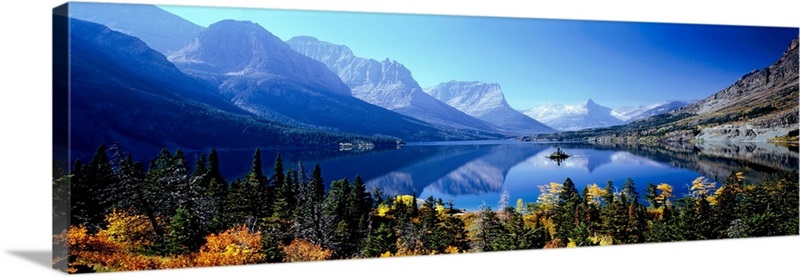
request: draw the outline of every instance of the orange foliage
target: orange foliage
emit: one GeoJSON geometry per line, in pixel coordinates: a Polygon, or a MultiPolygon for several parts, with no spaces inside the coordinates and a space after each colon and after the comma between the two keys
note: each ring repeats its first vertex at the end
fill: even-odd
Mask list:
{"type": "Polygon", "coordinates": [[[543,247],[544,249],[557,248],[565,247],[565,246],[560,239],[556,238],[546,243],[547,244],[543,247]]]}
{"type": "Polygon", "coordinates": [[[312,261],[329,260],[332,254],[332,251],[302,239],[294,239],[289,245],[284,247],[283,250],[286,255],[283,261],[289,262],[312,261]]]}
{"type": "Polygon", "coordinates": [[[201,247],[200,251],[195,260],[196,266],[211,266],[252,264],[263,262],[265,255],[261,253],[262,248],[260,242],[262,237],[260,232],[252,233],[244,226],[231,228],[220,234],[212,234],[206,237],[206,244],[201,247]]]}

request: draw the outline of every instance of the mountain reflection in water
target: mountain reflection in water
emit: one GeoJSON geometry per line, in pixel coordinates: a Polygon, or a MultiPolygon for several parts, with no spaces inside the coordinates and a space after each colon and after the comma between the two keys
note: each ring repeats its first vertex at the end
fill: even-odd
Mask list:
{"type": "MultiPolygon", "coordinates": [[[[309,173],[315,164],[320,164],[326,184],[345,177],[352,179],[358,174],[366,181],[369,189],[379,187],[385,195],[414,194],[421,198],[432,196],[448,201],[452,200],[457,208],[474,209],[481,205],[495,206],[504,190],[509,192],[512,203],[517,199],[533,203],[539,195],[539,186],[553,182],[561,182],[570,177],[580,191],[589,183],[604,186],[608,179],[619,189],[627,178],[633,178],[640,195],[649,183],[667,183],[673,185],[677,197],[685,195],[692,180],[702,175],[719,184],[733,171],[743,171],[749,182],[759,181],[781,172],[797,173],[798,153],[785,147],[762,143],[679,145],[602,145],[582,143],[538,143],[503,141],[484,142],[477,143],[465,142],[453,142],[409,144],[399,149],[377,149],[357,153],[335,149],[262,149],[264,172],[271,173],[272,159],[280,152],[286,169],[295,168],[301,160],[309,173]],[[547,157],[558,147],[571,156],[559,164],[547,157]]],[[[228,180],[246,175],[250,168],[252,151],[219,151],[223,173],[228,180]]]]}

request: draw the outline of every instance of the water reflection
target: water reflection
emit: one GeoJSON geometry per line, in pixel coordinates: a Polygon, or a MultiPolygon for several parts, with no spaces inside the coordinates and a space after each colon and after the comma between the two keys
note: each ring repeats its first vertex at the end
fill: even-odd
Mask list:
{"type": "MultiPolygon", "coordinates": [[[[684,194],[692,180],[701,175],[720,183],[733,171],[744,171],[749,181],[756,181],[767,178],[778,172],[796,172],[798,165],[798,153],[787,148],[764,143],[677,145],[602,145],[579,143],[548,144],[538,143],[483,142],[478,144],[460,143],[445,143],[408,145],[398,149],[374,149],[357,153],[335,149],[262,149],[265,172],[271,172],[271,159],[280,151],[286,168],[297,168],[297,163],[302,161],[309,172],[317,162],[322,168],[326,183],[346,177],[352,179],[357,173],[365,180],[369,188],[378,187],[387,195],[415,194],[421,197],[432,196],[454,201],[456,207],[475,208],[482,203],[495,204],[503,191],[509,191],[513,200],[520,198],[528,202],[535,201],[539,193],[538,186],[552,182],[561,182],[570,177],[580,189],[589,184],[596,183],[602,185],[609,180],[619,187],[628,177],[633,179],[642,194],[648,183],[670,183],[675,187],[677,196],[684,194]],[[571,155],[567,160],[558,161],[548,158],[559,147],[571,155]]],[[[223,172],[229,180],[246,174],[250,169],[252,150],[220,151],[223,172]]]]}

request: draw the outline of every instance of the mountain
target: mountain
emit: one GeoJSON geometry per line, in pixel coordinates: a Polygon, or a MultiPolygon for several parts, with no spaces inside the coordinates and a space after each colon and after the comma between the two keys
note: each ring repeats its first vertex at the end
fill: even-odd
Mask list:
{"type": "Polygon", "coordinates": [[[548,132],[556,131],[530,117],[529,117],[514,109],[507,103],[502,90],[499,84],[493,83],[451,81],[427,88],[424,88],[425,92],[455,108],[467,114],[495,125],[508,132],[516,134],[526,134],[548,132]]]}
{"type": "Polygon", "coordinates": [[[796,144],[800,127],[798,117],[800,113],[798,81],[798,38],[794,38],[789,44],[788,49],[771,65],[745,74],[728,87],[696,102],[666,113],[634,121],[626,125],[586,131],[567,132],[555,135],[540,135],[531,139],[561,139],[578,140],[582,139],[601,142],[640,141],[653,141],[671,144],[687,142],[761,142],[777,140],[796,144]]]}
{"type": "Polygon", "coordinates": [[[288,45],[258,24],[247,21],[224,20],[211,25],[190,44],[169,57],[183,72],[206,80],[218,88],[220,96],[237,106],[261,117],[291,125],[367,135],[379,134],[397,137],[407,140],[439,140],[470,137],[444,132],[420,121],[365,102],[352,96],[350,88],[322,63],[292,50],[288,45]]]}
{"type": "Polygon", "coordinates": [[[611,115],[625,122],[631,122],[636,120],[653,116],[666,113],[687,105],[690,103],[683,101],[668,101],[670,102],[665,102],[648,105],[642,105],[635,107],[620,107],[612,109],[611,115]]]}
{"type": "Polygon", "coordinates": [[[70,3],[69,10],[69,17],[97,23],[119,32],[139,38],[151,48],[163,54],[168,55],[182,48],[191,42],[204,28],[152,5],[126,4],[100,3],[70,3]]]}
{"type": "Polygon", "coordinates": [[[286,42],[296,51],[321,62],[338,75],[345,84],[350,87],[354,96],[365,101],[379,106],[426,122],[435,125],[440,128],[469,130],[476,133],[491,133],[496,131],[495,126],[475,118],[446,104],[427,94],[423,90],[413,78],[410,71],[400,63],[387,59],[380,61],[358,57],[346,46],[329,43],[307,36],[301,36],[290,39],[286,42]]]}
{"type": "Polygon", "coordinates": [[[536,107],[525,111],[524,114],[545,124],[558,130],[565,131],[572,131],[592,128],[605,127],[623,124],[623,121],[612,115],[612,109],[598,104],[591,99],[586,102],[581,104],[573,105],[553,104],[536,107]]]}
{"type": "MultiPolygon", "coordinates": [[[[58,55],[68,56],[69,82],[54,82],[57,93],[69,94],[70,140],[69,151],[76,151],[76,157],[82,153],[88,156],[101,144],[119,143],[130,152],[147,156],[154,154],[161,148],[206,149],[210,147],[235,148],[274,145],[334,145],[343,140],[370,139],[377,143],[390,142],[389,138],[377,141],[372,138],[341,134],[336,134],[297,128],[263,119],[239,108],[220,97],[215,87],[184,74],[160,53],[150,48],[140,39],[112,30],[102,25],[75,19],[69,19],[69,52],[53,52],[58,55]]],[[[54,59],[54,66],[62,67],[68,59],[54,59]]]]}

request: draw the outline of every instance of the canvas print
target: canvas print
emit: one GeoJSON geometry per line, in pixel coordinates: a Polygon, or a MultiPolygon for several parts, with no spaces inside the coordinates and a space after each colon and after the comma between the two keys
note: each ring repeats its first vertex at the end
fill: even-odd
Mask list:
{"type": "Polygon", "coordinates": [[[53,9],[53,267],[71,273],[101,272],[505,251],[798,235],[798,28],[794,26],[740,26],[229,8],[71,2],[53,9]]]}

